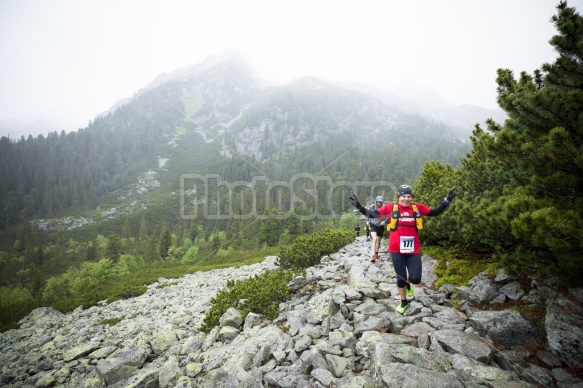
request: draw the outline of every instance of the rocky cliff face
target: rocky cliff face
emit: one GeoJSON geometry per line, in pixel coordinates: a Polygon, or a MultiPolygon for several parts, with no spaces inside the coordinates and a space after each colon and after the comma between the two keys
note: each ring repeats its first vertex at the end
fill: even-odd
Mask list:
{"type": "Polygon", "coordinates": [[[0,335],[0,384],[7,386],[144,387],[349,387],[417,386],[430,387],[522,387],[535,386],[582,387],[583,382],[573,375],[583,367],[581,343],[583,336],[583,289],[572,289],[567,295],[557,294],[550,286],[537,283],[526,294],[517,282],[501,273],[493,280],[482,274],[457,291],[462,300],[453,301],[453,286],[444,284],[438,291],[430,287],[435,279],[431,275],[432,259],[424,256],[425,286],[416,287],[414,299],[404,317],[393,311],[398,298],[394,271],[387,254],[374,264],[368,261],[369,244],[362,237],[333,255],[323,257],[319,265],[308,269],[305,277],[298,277],[290,283],[295,298],[280,306],[280,316],[272,321],[252,313],[243,320],[239,311],[233,307],[222,316],[220,325],[207,334],[197,331],[213,296],[231,279],[243,279],[277,267],[273,256],[256,265],[188,275],[176,280],[161,279],[148,287],[148,292],[139,297],[62,314],[49,308],[37,309],[21,321],[21,328],[0,335]],[[546,299],[548,305],[544,326],[525,318],[516,310],[497,311],[479,308],[515,299],[536,302],[546,299]]]}

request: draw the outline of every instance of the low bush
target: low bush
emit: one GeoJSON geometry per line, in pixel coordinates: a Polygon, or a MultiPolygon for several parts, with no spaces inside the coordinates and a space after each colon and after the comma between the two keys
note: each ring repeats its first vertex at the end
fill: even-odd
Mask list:
{"type": "Polygon", "coordinates": [[[319,263],[322,256],[328,254],[338,251],[341,248],[354,240],[354,233],[346,229],[337,230],[329,229],[325,229],[307,236],[300,236],[290,245],[282,247],[280,253],[277,264],[283,269],[296,271],[304,269],[319,263]]]}
{"type": "Polygon", "coordinates": [[[18,321],[30,313],[36,307],[49,306],[64,313],[74,310],[79,306],[86,308],[96,305],[100,300],[114,301],[139,296],[147,291],[146,285],[156,282],[161,276],[168,279],[178,278],[186,274],[223,268],[254,264],[263,261],[265,257],[277,254],[277,248],[269,247],[265,249],[233,250],[220,257],[206,255],[190,263],[164,261],[146,264],[140,259],[127,255],[122,255],[120,262],[116,264],[107,258],[96,262],[85,262],[76,267],[72,266],[64,273],[48,279],[39,296],[34,297],[28,289],[17,287],[0,287],[0,333],[18,327],[18,321]]]}
{"type": "Polygon", "coordinates": [[[238,308],[241,312],[244,320],[250,312],[253,312],[264,315],[271,320],[276,317],[279,311],[279,303],[283,302],[288,299],[289,291],[287,284],[293,277],[293,273],[289,271],[275,270],[277,271],[268,271],[250,278],[238,281],[227,281],[227,288],[219,292],[216,296],[211,299],[211,307],[204,319],[200,329],[201,331],[206,332],[210,331],[213,327],[217,326],[221,317],[229,308],[233,307],[238,308]]]}
{"type": "Polygon", "coordinates": [[[452,248],[446,248],[434,246],[424,247],[424,253],[428,254],[438,261],[434,271],[436,275],[440,277],[434,286],[437,288],[446,283],[450,283],[457,286],[463,286],[467,285],[468,281],[481,272],[486,271],[490,276],[494,276],[500,267],[498,263],[475,255],[471,255],[467,253],[459,252],[452,248]]]}
{"type": "Polygon", "coordinates": [[[255,277],[235,282],[227,282],[227,289],[219,292],[211,301],[212,306],[201,324],[200,331],[207,332],[219,324],[220,317],[230,308],[234,307],[240,310],[244,320],[250,312],[264,315],[270,319],[275,318],[279,312],[279,303],[283,302],[289,298],[289,289],[287,285],[292,279],[294,274],[318,263],[323,255],[333,253],[354,240],[354,232],[344,229],[339,230],[325,229],[307,236],[299,236],[291,245],[281,247],[277,263],[281,269],[271,272],[267,271],[255,277]]]}

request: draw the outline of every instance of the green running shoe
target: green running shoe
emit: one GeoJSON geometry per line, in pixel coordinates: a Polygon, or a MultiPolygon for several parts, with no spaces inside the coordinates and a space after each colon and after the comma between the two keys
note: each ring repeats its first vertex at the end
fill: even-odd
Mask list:
{"type": "Polygon", "coordinates": [[[406,293],[407,297],[413,297],[414,295],[414,290],[412,285],[410,283],[409,285],[409,289],[408,287],[406,293]]]}
{"type": "Polygon", "coordinates": [[[403,315],[404,315],[409,306],[409,304],[406,304],[404,307],[400,302],[395,308],[395,310],[398,314],[403,315]]]}

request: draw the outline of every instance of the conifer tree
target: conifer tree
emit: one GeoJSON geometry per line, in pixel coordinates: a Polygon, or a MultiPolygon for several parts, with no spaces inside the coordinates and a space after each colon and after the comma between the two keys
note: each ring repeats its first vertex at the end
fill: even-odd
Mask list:
{"type": "Polygon", "coordinates": [[[142,215],[140,226],[139,235],[138,239],[141,241],[142,241],[148,238],[147,225],[144,217],[142,215]]]}
{"type": "Polygon", "coordinates": [[[160,240],[158,246],[159,251],[158,249],[159,256],[163,259],[165,259],[168,255],[168,251],[170,248],[172,244],[172,237],[170,231],[167,227],[168,226],[164,225],[161,232],[160,236],[160,240]]]}
{"type": "Polygon", "coordinates": [[[147,257],[148,261],[153,262],[159,260],[158,239],[155,235],[152,235],[149,239],[148,244],[147,257]]]}
{"type": "Polygon", "coordinates": [[[121,236],[124,240],[125,239],[132,237],[131,228],[129,223],[129,219],[126,217],[122,226],[121,236]]]}
{"type": "Polygon", "coordinates": [[[106,246],[103,255],[104,258],[108,258],[112,260],[112,262],[117,263],[121,257],[122,249],[122,243],[120,238],[118,234],[113,234],[108,237],[106,246]]]}
{"type": "Polygon", "coordinates": [[[454,243],[460,243],[473,248],[490,249],[506,268],[517,274],[535,274],[542,277],[556,276],[567,285],[583,285],[583,37],[583,18],[564,2],[557,6],[558,14],[551,18],[559,33],[549,41],[559,55],[554,63],[543,65],[531,75],[523,71],[516,80],[512,71],[507,69],[498,70],[498,103],[509,115],[503,126],[488,119],[486,131],[477,125],[472,137],[473,149],[462,161],[460,171],[445,175],[454,180],[460,197],[440,222],[449,226],[440,231],[442,239],[454,243]]]}
{"type": "Polygon", "coordinates": [[[91,262],[95,261],[97,258],[97,241],[94,239],[88,243],[87,246],[86,254],[85,259],[86,261],[91,262]]]}
{"type": "Polygon", "coordinates": [[[222,243],[219,235],[217,234],[213,234],[212,238],[210,240],[210,246],[213,254],[217,252],[221,247],[221,243],[222,243]]]}

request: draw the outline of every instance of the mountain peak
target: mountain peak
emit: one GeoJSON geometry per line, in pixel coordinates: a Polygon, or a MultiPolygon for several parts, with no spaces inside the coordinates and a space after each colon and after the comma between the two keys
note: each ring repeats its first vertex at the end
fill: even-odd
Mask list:
{"type": "Polygon", "coordinates": [[[307,89],[321,89],[325,87],[330,87],[331,85],[327,80],[313,76],[304,76],[294,82],[291,86],[292,88],[307,89]]]}
{"type": "Polygon", "coordinates": [[[226,52],[219,55],[211,55],[201,62],[193,65],[188,65],[168,73],[163,73],[157,76],[145,89],[151,89],[173,80],[185,80],[215,68],[235,67],[244,72],[254,77],[256,77],[255,73],[248,63],[243,58],[238,52],[226,52]]]}

